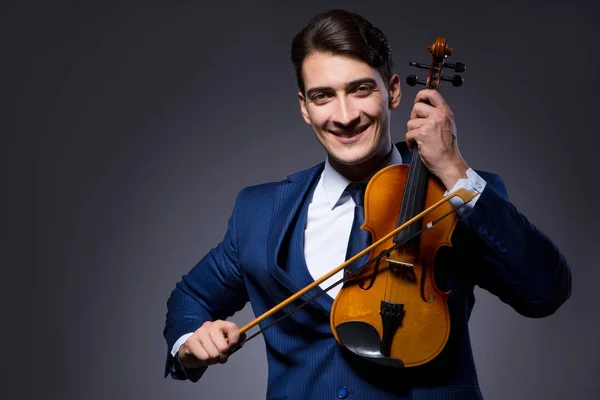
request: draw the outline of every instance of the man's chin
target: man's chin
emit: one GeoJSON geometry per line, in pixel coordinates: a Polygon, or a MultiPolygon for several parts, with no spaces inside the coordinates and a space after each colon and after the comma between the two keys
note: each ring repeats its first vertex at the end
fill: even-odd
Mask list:
{"type": "Polygon", "coordinates": [[[337,163],[344,166],[348,167],[352,167],[359,166],[367,162],[371,158],[367,155],[363,154],[353,154],[351,155],[346,155],[338,157],[330,155],[330,159],[331,158],[337,163]]]}

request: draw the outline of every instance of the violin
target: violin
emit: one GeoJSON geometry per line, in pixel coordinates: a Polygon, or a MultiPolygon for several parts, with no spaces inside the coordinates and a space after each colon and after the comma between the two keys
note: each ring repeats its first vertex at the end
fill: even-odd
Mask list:
{"type": "MultiPolygon", "coordinates": [[[[426,169],[415,145],[410,164],[392,165],[377,172],[368,183],[364,197],[365,222],[361,228],[369,231],[373,240],[372,244],[323,276],[241,328],[239,333],[244,337],[247,331],[273,315],[351,264],[368,254],[368,261],[354,272],[346,271],[346,276],[328,288],[344,283],[334,301],[330,315],[330,325],[336,341],[343,347],[360,357],[382,365],[397,367],[409,367],[423,364],[435,358],[445,346],[450,333],[450,320],[447,301],[452,292],[440,290],[435,284],[434,267],[435,256],[440,246],[451,246],[451,236],[457,221],[456,210],[448,201],[458,196],[464,206],[478,195],[462,188],[444,197],[445,189],[441,182],[426,169]]],[[[459,75],[449,78],[442,75],[444,67],[460,72],[465,70],[464,63],[449,64],[444,61],[452,52],[444,37],[439,36],[427,49],[432,55],[430,66],[410,61],[410,66],[429,69],[427,81],[419,80],[414,74],[406,78],[409,85],[423,84],[429,89],[439,90],[442,81],[450,81],[456,87],[464,82],[459,75]]],[[[327,291],[323,291],[238,344],[230,353],[234,352],[251,339],[327,291]]]]}
{"type": "MultiPolygon", "coordinates": [[[[386,252],[386,257],[381,258],[356,276],[345,281],[333,304],[330,321],[334,336],[339,344],[361,357],[380,364],[397,367],[418,366],[431,360],[441,352],[447,342],[450,331],[450,319],[447,302],[450,291],[443,292],[436,286],[434,272],[435,255],[441,246],[451,246],[451,236],[458,219],[451,204],[445,203],[424,217],[420,224],[413,224],[373,249],[371,254],[386,252]],[[445,214],[449,216],[439,222],[436,229],[428,229],[418,236],[414,234],[422,228],[445,214]]],[[[414,147],[410,165],[404,164],[390,166],[379,171],[370,180],[365,193],[365,223],[361,228],[369,231],[374,241],[379,239],[443,197],[446,189],[437,178],[428,172],[419,155],[418,145],[414,147]]],[[[442,80],[451,80],[456,87],[462,84],[462,77],[447,78],[442,75],[446,58],[452,52],[444,37],[440,37],[427,49],[432,55],[427,81],[420,81],[413,74],[407,78],[408,85],[422,83],[429,89],[439,90],[442,80]]],[[[410,66],[423,67],[420,63],[411,62],[410,66]]],[[[461,63],[457,69],[464,69],[461,63]]]]}

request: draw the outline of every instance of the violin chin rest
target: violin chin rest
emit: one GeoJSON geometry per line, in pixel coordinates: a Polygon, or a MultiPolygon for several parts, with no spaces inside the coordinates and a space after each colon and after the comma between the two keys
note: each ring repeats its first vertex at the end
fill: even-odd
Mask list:
{"type": "Polygon", "coordinates": [[[386,366],[400,368],[404,367],[404,363],[400,359],[395,359],[385,356],[381,352],[381,339],[379,333],[376,328],[367,323],[360,321],[349,321],[336,326],[337,335],[341,344],[347,349],[353,353],[365,359],[374,363],[386,366]]]}

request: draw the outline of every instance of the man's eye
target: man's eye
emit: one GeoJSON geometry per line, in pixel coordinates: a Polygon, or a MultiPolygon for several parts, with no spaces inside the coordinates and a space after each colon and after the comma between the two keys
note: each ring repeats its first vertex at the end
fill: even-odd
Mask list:
{"type": "Polygon", "coordinates": [[[362,85],[355,89],[355,92],[359,94],[367,94],[371,92],[372,90],[372,88],[368,86],[362,85]]]}
{"type": "Polygon", "coordinates": [[[320,94],[315,94],[312,99],[314,101],[323,101],[329,98],[329,94],[325,93],[318,93],[320,94]]]}

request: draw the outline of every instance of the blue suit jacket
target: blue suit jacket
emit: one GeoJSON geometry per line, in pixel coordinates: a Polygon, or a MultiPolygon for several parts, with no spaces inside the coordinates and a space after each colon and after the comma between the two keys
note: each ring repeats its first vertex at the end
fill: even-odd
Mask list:
{"type": "MultiPolygon", "coordinates": [[[[435,268],[436,280],[440,288],[453,291],[448,304],[451,317],[451,333],[445,349],[432,361],[422,366],[403,369],[390,369],[368,364],[349,355],[334,339],[329,324],[329,311],[333,301],[325,295],[263,333],[269,369],[267,399],[362,399],[481,399],[469,337],[468,322],[474,302],[473,287],[477,285],[493,293],[521,314],[530,317],[542,317],[552,314],[571,294],[570,270],[563,256],[548,238],[538,230],[508,201],[504,184],[498,175],[477,171],[488,183],[472,211],[458,222],[452,237],[453,247],[438,250],[435,268]]],[[[165,374],[177,379],[198,380],[206,368],[183,372],[169,352],[175,341],[184,334],[195,331],[207,320],[226,319],[250,301],[255,314],[260,315],[312,282],[303,257],[303,233],[310,196],[324,165],[320,164],[290,176],[284,181],[245,188],[239,193],[223,241],[214,248],[177,284],[170,296],[164,333],[169,349],[165,374]]],[[[404,162],[410,162],[410,153],[402,143],[400,149],[404,162]]],[[[301,300],[321,291],[318,287],[301,300]]]]}

